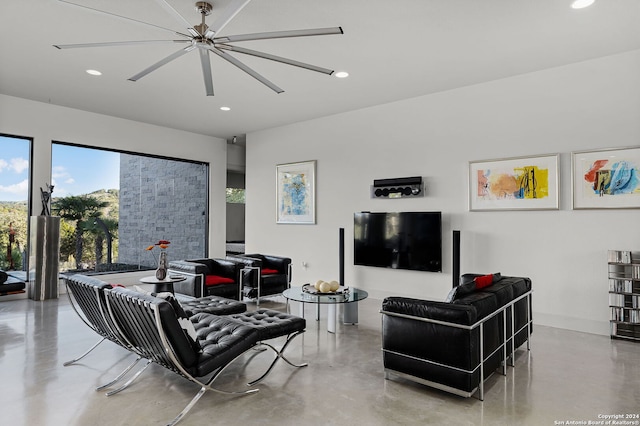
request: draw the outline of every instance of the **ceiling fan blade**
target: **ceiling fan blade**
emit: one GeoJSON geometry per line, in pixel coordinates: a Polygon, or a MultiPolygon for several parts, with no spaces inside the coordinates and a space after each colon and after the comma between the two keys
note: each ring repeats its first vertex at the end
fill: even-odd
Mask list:
{"type": "Polygon", "coordinates": [[[192,38],[187,35],[171,29],[167,28],[154,24],[131,18],[91,7],[65,0],[58,0],[59,2],[83,8],[108,15],[122,19],[153,27],[167,31],[171,32],[171,33],[189,38],[192,38]]]}
{"type": "Polygon", "coordinates": [[[173,16],[182,26],[186,27],[189,32],[192,36],[197,37],[201,35],[194,29],[192,24],[185,18],[172,6],[165,0],[156,0],[156,2],[173,16]]]}
{"type": "Polygon", "coordinates": [[[87,43],[76,44],[56,45],[52,45],[59,49],[81,48],[96,47],[128,46],[129,45],[151,44],[174,43],[190,43],[192,40],[143,40],[139,41],[133,41],[111,42],[87,43]]]}
{"type": "Polygon", "coordinates": [[[301,62],[278,56],[266,53],[231,45],[219,44],[221,45],[216,45],[217,48],[231,51],[258,57],[282,63],[307,69],[329,75],[333,74],[334,70],[332,70],[301,62]]]}
{"type": "Polygon", "coordinates": [[[218,33],[240,12],[251,0],[233,0],[221,14],[217,18],[209,27],[209,29],[205,35],[206,37],[211,39],[214,35],[218,33]]]}
{"type": "Polygon", "coordinates": [[[128,79],[128,80],[132,81],[136,81],[162,66],[168,63],[193,50],[196,46],[193,44],[172,54],[168,56],[147,68],[128,79]]]}
{"type": "Polygon", "coordinates": [[[199,50],[202,67],[203,75],[204,82],[207,96],[214,96],[213,82],[210,59],[209,56],[209,50],[205,47],[200,46],[199,50]]]}
{"type": "Polygon", "coordinates": [[[279,87],[255,71],[234,57],[225,52],[214,47],[208,47],[208,49],[222,58],[239,68],[259,81],[273,90],[277,93],[281,93],[285,91],[279,87]]]}
{"type": "Polygon", "coordinates": [[[341,27],[333,27],[329,28],[324,28],[300,30],[279,31],[259,33],[224,36],[214,38],[215,43],[223,43],[243,41],[254,40],[259,40],[279,38],[300,37],[324,35],[335,35],[344,33],[341,27]]]}

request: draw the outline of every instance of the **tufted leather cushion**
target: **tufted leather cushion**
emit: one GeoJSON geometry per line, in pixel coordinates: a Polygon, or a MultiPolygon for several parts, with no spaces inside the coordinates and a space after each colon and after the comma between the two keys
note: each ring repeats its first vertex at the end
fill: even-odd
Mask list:
{"type": "Polygon", "coordinates": [[[259,340],[257,331],[240,323],[226,318],[204,313],[200,313],[191,317],[191,321],[194,325],[202,349],[197,362],[189,372],[198,377],[205,376],[221,366],[226,364],[256,344],[259,340]]]}
{"type": "Polygon", "coordinates": [[[272,310],[264,309],[260,309],[255,311],[232,315],[230,317],[242,324],[245,324],[258,331],[259,340],[265,340],[288,335],[295,332],[304,330],[306,327],[306,320],[303,318],[272,310]]]}
{"type": "Polygon", "coordinates": [[[216,315],[223,315],[238,314],[246,311],[247,307],[245,303],[234,300],[216,296],[209,296],[181,302],[182,306],[186,313],[190,316],[203,312],[216,315]]]}

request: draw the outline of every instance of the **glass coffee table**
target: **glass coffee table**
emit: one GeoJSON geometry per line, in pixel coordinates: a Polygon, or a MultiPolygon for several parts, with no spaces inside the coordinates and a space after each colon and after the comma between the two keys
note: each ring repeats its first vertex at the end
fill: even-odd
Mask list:
{"type": "Polygon", "coordinates": [[[352,287],[346,289],[341,286],[338,292],[326,294],[318,293],[311,293],[303,290],[303,287],[289,287],[282,293],[286,299],[300,302],[300,316],[304,318],[304,307],[305,303],[309,303],[316,304],[316,320],[320,320],[320,305],[324,304],[328,305],[327,329],[331,333],[336,333],[336,306],[343,303],[343,324],[354,324],[358,323],[358,302],[367,298],[368,294],[366,291],[352,287]]]}

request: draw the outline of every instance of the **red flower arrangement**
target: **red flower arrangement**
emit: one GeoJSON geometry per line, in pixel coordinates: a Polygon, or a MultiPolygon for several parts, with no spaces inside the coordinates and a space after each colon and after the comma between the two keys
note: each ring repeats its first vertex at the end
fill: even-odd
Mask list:
{"type": "Polygon", "coordinates": [[[161,249],[165,249],[169,247],[170,242],[166,240],[159,240],[158,243],[151,245],[146,248],[147,251],[152,251],[155,246],[159,246],[161,249]]]}
{"type": "MultiPolygon", "coordinates": [[[[148,246],[145,250],[147,251],[151,251],[157,246],[163,251],[169,247],[170,243],[170,241],[166,240],[159,240],[158,242],[152,245],[148,246]]],[[[152,253],[157,264],[158,261],[154,254],[152,253]]]]}

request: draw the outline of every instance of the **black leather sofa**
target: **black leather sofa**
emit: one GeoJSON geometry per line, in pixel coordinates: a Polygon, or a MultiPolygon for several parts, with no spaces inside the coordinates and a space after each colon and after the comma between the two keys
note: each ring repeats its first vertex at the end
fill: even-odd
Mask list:
{"type": "Polygon", "coordinates": [[[529,338],[532,331],[531,298],[531,279],[522,277],[505,277],[495,274],[489,286],[479,289],[475,282],[482,274],[464,274],[462,278],[462,283],[453,293],[450,301],[437,301],[388,296],[382,303],[382,343],[385,377],[398,376],[468,398],[477,392],[480,400],[484,398],[484,380],[500,367],[505,375],[508,360],[513,367],[515,350],[526,342],[529,350],[529,338]]]}
{"type": "Polygon", "coordinates": [[[173,284],[175,293],[181,294],[197,298],[208,296],[215,296],[224,297],[229,299],[240,300],[240,286],[239,282],[240,274],[240,269],[244,266],[240,262],[223,259],[212,258],[208,259],[203,259],[182,260],[169,262],[169,274],[175,274],[184,275],[187,279],[173,284]]]}
{"type": "Polygon", "coordinates": [[[255,253],[232,256],[227,256],[226,259],[244,264],[240,271],[240,279],[242,287],[243,296],[251,299],[255,299],[259,302],[260,297],[278,294],[289,288],[291,277],[291,259],[287,257],[255,253]]]}
{"type": "Polygon", "coordinates": [[[0,296],[3,295],[13,294],[20,293],[24,293],[24,291],[26,284],[25,282],[10,275],[3,271],[0,271],[0,296]]]}

